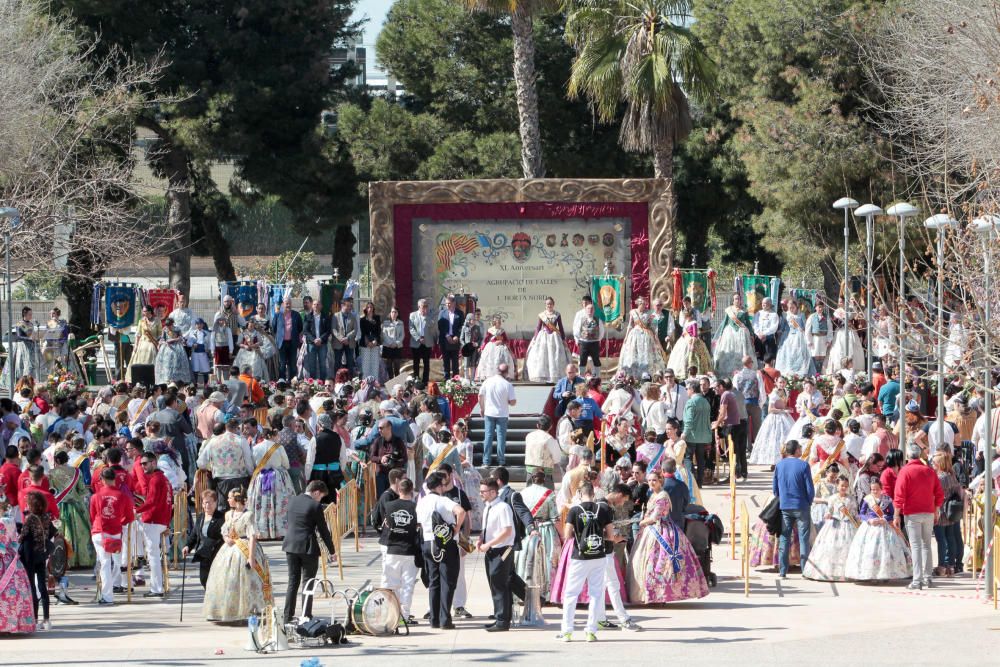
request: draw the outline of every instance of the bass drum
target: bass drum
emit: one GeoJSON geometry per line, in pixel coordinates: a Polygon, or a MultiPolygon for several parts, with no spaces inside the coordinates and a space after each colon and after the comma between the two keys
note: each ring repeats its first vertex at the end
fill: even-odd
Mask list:
{"type": "Polygon", "coordinates": [[[374,636],[385,636],[397,633],[402,619],[402,612],[397,598],[394,592],[388,589],[375,588],[360,592],[354,599],[350,607],[350,615],[351,623],[357,632],[374,636]]]}
{"type": "Polygon", "coordinates": [[[55,590],[59,580],[65,575],[67,568],[69,546],[64,537],[61,533],[56,533],[53,538],[47,562],[48,579],[47,582],[49,590],[55,590]]]}

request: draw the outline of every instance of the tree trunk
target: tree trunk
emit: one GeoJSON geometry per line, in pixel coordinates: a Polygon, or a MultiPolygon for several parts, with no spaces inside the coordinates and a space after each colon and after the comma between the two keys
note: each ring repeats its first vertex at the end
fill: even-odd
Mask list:
{"type": "Polygon", "coordinates": [[[175,236],[168,254],[168,274],[170,287],[188,296],[190,291],[192,246],[191,201],[191,186],[188,160],[183,150],[170,145],[165,161],[165,170],[168,183],[166,198],[168,206],[167,221],[168,227],[175,236]]]}
{"type": "Polygon", "coordinates": [[[67,260],[67,274],[61,278],[61,290],[67,301],[68,309],[66,316],[71,333],[78,339],[83,339],[91,335],[92,331],[90,317],[93,287],[95,280],[101,277],[95,273],[92,258],[89,253],[75,249],[70,251],[67,260]]]}
{"type": "Polygon", "coordinates": [[[232,262],[230,246],[223,230],[225,226],[234,227],[240,223],[228,201],[217,189],[211,179],[208,166],[199,162],[190,166],[191,200],[191,213],[193,234],[200,237],[196,243],[199,251],[207,251],[213,260],[218,281],[236,281],[236,271],[232,262]]]}
{"type": "Polygon", "coordinates": [[[532,20],[531,13],[520,9],[512,13],[513,49],[513,74],[516,86],[516,98],[519,116],[519,129],[522,146],[521,152],[523,174],[525,178],[543,178],[544,171],[540,135],[535,67],[535,49],[533,41],[532,20]]]}
{"type": "Polygon", "coordinates": [[[650,295],[651,299],[662,298],[668,303],[672,290],[671,273],[674,265],[675,243],[675,226],[677,207],[672,169],[672,161],[673,141],[668,138],[657,143],[653,148],[654,176],[664,182],[659,198],[651,203],[649,235],[649,265],[650,295]]]}
{"type": "Polygon", "coordinates": [[[356,241],[350,224],[340,224],[335,229],[333,241],[332,266],[338,269],[340,280],[345,281],[352,276],[354,266],[353,262],[355,254],[354,250],[356,241]]]}
{"type": "Polygon", "coordinates": [[[820,262],[820,266],[823,276],[824,291],[828,300],[832,302],[834,308],[840,295],[842,267],[838,262],[838,257],[828,253],[824,256],[820,262]]]}

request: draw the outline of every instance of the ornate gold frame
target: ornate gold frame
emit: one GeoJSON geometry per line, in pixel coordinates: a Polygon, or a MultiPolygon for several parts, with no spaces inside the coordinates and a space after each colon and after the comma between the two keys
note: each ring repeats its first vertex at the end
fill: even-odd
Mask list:
{"type": "Polygon", "coordinates": [[[672,212],[676,209],[665,179],[489,179],[491,180],[374,182],[369,185],[370,240],[373,299],[377,312],[386,313],[395,302],[394,231],[394,207],[403,204],[554,202],[564,203],[582,203],[639,202],[648,204],[649,263],[650,295],[667,295],[671,292],[670,281],[675,243],[672,212]]]}

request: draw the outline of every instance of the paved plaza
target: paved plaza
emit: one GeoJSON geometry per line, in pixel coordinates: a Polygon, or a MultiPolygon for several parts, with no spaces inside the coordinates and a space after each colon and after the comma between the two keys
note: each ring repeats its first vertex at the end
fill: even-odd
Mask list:
{"type": "MultiPolygon", "coordinates": [[[[795,572],[782,582],[774,572],[755,572],[751,579],[751,596],[744,597],[738,561],[730,560],[728,539],[714,550],[720,585],[703,600],[631,610],[643,632],[601,631],[597,643],[555,641],[560,609],[544,607],[546,626],[490,635],[481,629],[491,608],[481,555],[472,555],[466,567],[471,586],[468,607],[477,618],[457,622],[457,631],[432,631],[424,621],[409,635],[389,638],[351,637],[351,646],[318,650],[302,648],[262,657],[243,650],[248,636],[243,626],[220,626],[201,620],[201,592],[196,568],[188,568],[183,622],[179,622],[181,571],[172,571],[171,592],[166,603],[134,597],[133,604],[119,603],[107,610],[92,604],[93,582],[82,572],[72,575],[74,597],[82,603],[76,607],[53,607],[53,631],[0,640],[0,665],[231,665],[235,664],[296,665],[314,656],[324,665],[337,665],[357,656],[395,663],[405,654],[408,664],[503,662],[527,664],[613,663],[623,659],[635,664],[877,664],[995,665],[1000,644],[1000,613],[978,598],[970,575],[940,581],[936,588],[920,593],[907,591],[904,585],[868,586],[805,581],[795,572]]],[[[379,550],[370,536],[356,553],[347,541],[343,585],[332,568],[329,575],[338,585],[360,587],[379,577],[379,550]]],[[[752,509],[764,502],[766,470],[758,469],[738,491],[752,509]]],[[[728,487],[708,487],[704,494],[707,505],[728,523],[728,487]]],[[[267,544],[277,596],[284,593],[285,567],[278,542],[267,544]]],[[[413,610],[418,617],[426,608],[426,591],[418,584],[413,610]]],[[[326,611],[329,603],[321,599],[316,609],[326,611]]]]}

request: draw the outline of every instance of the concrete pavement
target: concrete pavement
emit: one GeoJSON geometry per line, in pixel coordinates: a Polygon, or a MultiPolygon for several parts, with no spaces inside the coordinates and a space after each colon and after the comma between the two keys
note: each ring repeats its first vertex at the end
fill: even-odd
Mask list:
{"type": "MultiPolygon", "coordinates": [[[[969,575],[938,581],[938,587],[915,594],[902,585],[878,586],[809,582],[796,573],[781,581],[774,572],[757,571],[752,574],[750,598],[744,597],[738,562],[729,559],[728,534],[724,544],[715,548],[714,570],[719,574],[719,586],[704,600],[630,610],[644,632],[601,631],[597,644],[578,641],[568,644],[555,641],[561,610],[545,607],[546,627],[491,635],[481,629],[492,609],[481,556],[471,555],[466,567],[470,588],[468,608],[477,618],[459,622],[457,631],[432,630],[423,621],[406,637],[377,638],[352,636],[350,646],[318,650],[298,649],[262,657],[242,650],[248,636],[244,627],[215,625],[201,620],[201,591],[196,568],[188,567],[183,624],[179,620],[181,571],[171,572],[171,593],[165,602],[132,597],[135,602],[102,609],[91,603],[94,588],[88,573],[73,573],[73,596],[82,603],[76,607],[53,606],[53,631],[23,638],[0,638],[0,665],[217,665],[232,664],[295,665],[315,656],[326,666],[363,656],[395,664],[429,664],[498,661],[533,664],[608,663],[661,664],[675,661],[681,664],[853,664],[997,664],[996,652],[1000,644],[1000,614],[978,597],[969,575]]],[[[371,537],[355,552],[353,542],[345,543],[343,584],[334,569],[328,574],[335,584],[357,588],[379,580],[379,550],[371,537]]],[[[739,499],[746,498],[753,515],[766,498],[769,476],[765,469],[755,469],[749,484],[739,485],[739,499]]],[[[282,604],[286,570],[279,543],[267,543],[278,606],[282,604]]],[[[707,487],[704,496],[709,508],[722,516],[728,531],[728,487],[707,487]]],[[[418,584],[413,607],[418,617],[426,608],[426,591],[418,584]]],[[[326,612],[329,603],[319,600],[315,611],[326,612]]]]}

